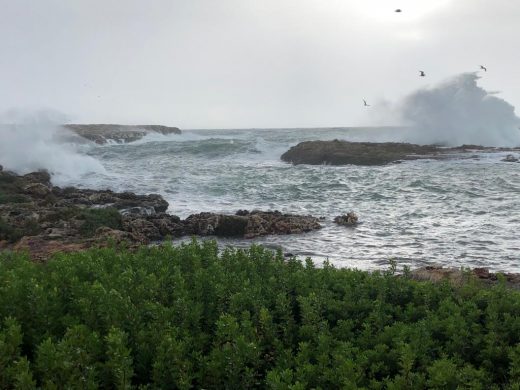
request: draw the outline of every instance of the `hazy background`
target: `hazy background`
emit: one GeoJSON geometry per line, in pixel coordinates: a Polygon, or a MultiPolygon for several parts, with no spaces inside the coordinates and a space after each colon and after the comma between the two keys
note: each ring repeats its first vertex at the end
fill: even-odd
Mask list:
{"type": "Polygon", "coordinates": [[[28,109],[45,107],[64,112],[73,122],[158,123],[188,128],[219,128],[353,126],[389,121],[389,117],[370,116],[361,102],[365,97],[372,105],[393,104],[412,92],[463,72],[477,71],[481,63],[489,69],[477,83],[486,89],[502,91],[498,96],[515,106],[520,106],[520,2],[515,0],[326,0],[124,0],[15,0],[0,0],[0,112],[14,107],[28,109]],[[418,69],[426,71],[427,78],[418,77],[418,69]],[[399,14],[393,11],[397,8],[404,10],[399,14]]]}

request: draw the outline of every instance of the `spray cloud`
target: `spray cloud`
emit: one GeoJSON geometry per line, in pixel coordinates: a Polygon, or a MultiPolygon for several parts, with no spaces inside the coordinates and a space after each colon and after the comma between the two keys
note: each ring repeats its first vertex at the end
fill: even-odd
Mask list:
{"type": "Polygon", "coordinates": [[[387,112],[392,116],[400,118],[400,122],[408,128],[399,134],[400,141],[404,141],[422,144],[440,144],[450,146],[455,146],[465,144],[475,144],[487,146],[520,146],[520,120],[515,114],[514,107],[504,100],[496,96],[494,92],[489,92],[477,85],[478,75],[474,73],[462,73],[436,86],[419,90],[409,95],[399,104],[390,111],[387,107],[381,106],[378,113],[387,112]]]}
{"type": "Polygon", "coordinates": [[[49,110],[42,110],[27,112],[19,110],[9,110],[0,116],[0,163],[7,169],[22,174],[41,169],[46,169],[51,173],[53,181],[58,184],[72,178],[76,178],[91,172],[104,172],[103,166],[94,158],[81,153],[78,149],[78,144],[68,142],[66,131],[60,125],[68,119],[58,112],[49,110]]]}

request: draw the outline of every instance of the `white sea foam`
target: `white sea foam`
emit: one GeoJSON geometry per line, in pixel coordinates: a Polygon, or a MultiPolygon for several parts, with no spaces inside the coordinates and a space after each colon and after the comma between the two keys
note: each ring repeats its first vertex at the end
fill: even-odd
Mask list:
{"type": "Polygon", "coordinates": [[[395,133],[395,140],[426,144],[442,144],[452,146],[464,144],[476,144],[490,146],[520,146],[520,119],[515,114],[515,108],[503,99],[496,96],[496,92],[488,92],[477,84],[479,77],[476,73],[462,73],[438,85],[413,92],[397,105],[390,105],[386,102],[375,106],[374,115],[380,122],[382,117],[386,117],[388,121],[393,121],[397,118],[407,129],[395,133]]]}
{"type": "Polygon", "coordinates": [[[45,110],[26,112],[11,110],[0,116],[0,163],[7,169],[22,174],[41,169],[46,169],[51,173],[53,182],[60,184],[72,178],[77,178],[89,173],[104,173],[105,171],[101,163],[93,157],[83,154],[79,151],[80,145],[72,142],[66,131],[58,124],[64,122],[65,118],[57,112],[45,110]]]}

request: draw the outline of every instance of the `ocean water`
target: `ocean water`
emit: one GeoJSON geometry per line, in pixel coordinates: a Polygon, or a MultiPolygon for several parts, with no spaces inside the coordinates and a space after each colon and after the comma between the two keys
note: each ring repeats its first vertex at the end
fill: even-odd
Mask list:
{"type": "Polygon", "coordinates": [[[151,135],[138,142],[128,144],[82,145],[82,152],[99,161],[105,170],[64,179],[58,184],[144,193],[160,193],[170,204],[169,212],[184,218],[191,214],[204,211],[233,213],[240,209],[279,210],[286,213],[307,214],[324,218],[323,229],[301,235],[271,236],[251,240],[233,239],[218,240],[223,245],[248,246],[254,242],[302,257],[310,257],[319,263],[327,259],[336,266],[369,269],[387,268],[390,260],[396,260],[398,265],[415,267],[431,264],[441,264],[447,266],[487,267],[493,270],[520,272],[520,164],[501,162],[506,153],[476,153],[469,158],[440,161],[430,160],[412,161],[380,167],[291,165],[280,161],[280,155],[290,147],[304,140],[382,140],[392,138],[392,129],[335,128],[331,129],[307,129],[187,130],[181,135],[151,135]],[[332,223],[333,217],[350,211],[356,212],[361,223],[355,227],[341,227],[332,223]]]}

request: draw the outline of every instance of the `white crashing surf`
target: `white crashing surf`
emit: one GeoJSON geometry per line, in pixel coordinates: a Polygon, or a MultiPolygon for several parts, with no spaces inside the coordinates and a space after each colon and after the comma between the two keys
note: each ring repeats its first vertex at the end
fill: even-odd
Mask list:
{"type": "Polygon", "coordinates": [[[80,152],[81,145],[74,142],[69,133],[60,126],[64,120],[63,116],[51,111],[35,111],[28,113],[11,110],[0,116],[0,163],[8,170],[23,174],[41,169],[47,170],[52,176],[53,182],[57,184],[91,173],[106,173],[103,165],[96,159],[80,152]]]}
{"type": "Polygon", "coordinates": [[[520,146],[520,132],[518,128],[520,120],[515,114],[515,109],[512,105],[477,85],[478,76],[474,73],[464,73],[435,87],[418,91],[405,98],[400,110],[403,120],[411,125],[414,131],[408,135],[410,141],[425,144],[431,144],[435,143],[449,145],[474,144],[490,146],[520,146]]]}
{"type": "Polygon", "coordinates": [[[464,144],[475,144],[487,146],[520,146],[520,119],[515,114],[515,108],[503,99],[496,97],[496,93],[487,91],[477,84],[479,77],[476,73],[463,73],[435,86],[421,89],[411,94],[394,108],[382,105],[376,107],[375,115],[397,118],[408,129],[399,131],[394,140],[425,144],[440,144],[450,146],[456,146],[464,144]]]}

